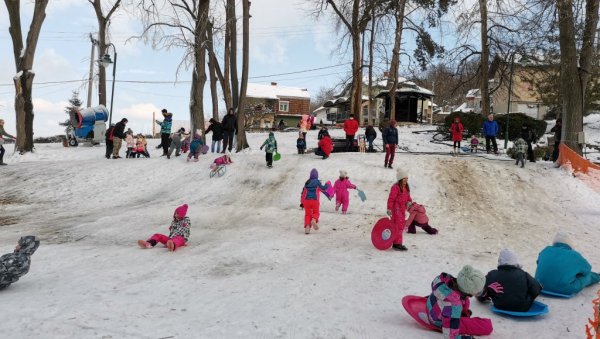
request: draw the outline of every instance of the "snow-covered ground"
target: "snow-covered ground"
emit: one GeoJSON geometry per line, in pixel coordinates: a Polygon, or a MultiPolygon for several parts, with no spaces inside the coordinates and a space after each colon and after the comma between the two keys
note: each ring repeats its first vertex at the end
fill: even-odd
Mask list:
{"type": "MultiPolygon", "coordinates": [[[[209,178],[208,167],[216,155],[201,156],[199,163],[186,163],[183,157],[166,160],[152,146],[152,159],[104,160],[104,147],[63,148],[58,144],[37,145],[37,153],[8,158],[9,165],[0,169],[0,253],[10,252],[21,235],[36,234],[43,240],[27,276],[0,293],[0,337],[20,338],[441,338],[441,334],[424,331],[405,313],[400,300],[406,294],[428,295],[432,278],[443,271],[455,274],[466,263],[486,272],[496,267],[498,253],[505,245],[515,250],[527,272],[534,273],[538,251],[550,243],[556,231],[562,228],[571,234],[575,245],[597,269],[600,265],[598,220],[600,216],[600,195],[565,170],[553,168],[550,162],[527,163],[523,170],[503,156],[471,156],[453,157],[443,154],[397,153],[394,166],[409,171],[412,198],[426,206],[432,225],[440,230],[440,235],[406,235],[407,252],[378,251],[369,242],[373,223],[385,215],[388,192],[395,179],[395,171],[383,168],[383,154],[334,154],[326,161],[311,154],[295,155],[296,133],[275,133],[283,159],[267,170],[263,152],[257,150],[267,134],[249,134],[252,150],[232,156],[234,161],[222,178],[209,178]],[[366,192],[368,200],[362,204],[352,190],[349,215],[335,214],[333,202],[322,199],[321,231],[303,235],[303,211],[298,207],[301,188],[312,167],[318,168],[322,180],[336,180],[340,168],[348,171],[351,181],[366,192]],[[190,245],[171,254],[160,245],[151,250],[141,250],[135,242],[157,232],[166,233],[175,207],[187,202],[192,223],[190,245]]],[[[586,319],[592,315],[592,301],[599,286],[594,286],[568,300],[539,298],[550,306],[550,313],[538,319],[519,320],[492,315],[488,305],[472,302],[474,315],[493,318],[495,338],[583,338],[586,319]]],[[[400,128],[401,147],[414,152],[449,152],[449,146],[430,143],[431,134],[414,134],[422,126],[400,128]]],[[[309,148],[316,145],[316,130],[309,132],[309,148]]]]}

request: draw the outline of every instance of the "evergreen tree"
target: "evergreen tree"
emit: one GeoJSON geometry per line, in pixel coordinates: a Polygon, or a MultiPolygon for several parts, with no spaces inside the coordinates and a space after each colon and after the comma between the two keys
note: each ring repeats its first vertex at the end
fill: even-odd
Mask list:
{"type": "Polygon", "coordinates": [[[67,126],[71,124],[71,121],[76,121],[77,112],[80,110],[83,103],[82,102],[79,98],[79,92],[77,91],[72,91],[72,95],[70,99],[69,100],[69,105],[65,107],[65,113],[68,114],[68,119],[63,122],[59,123],[59,125],[63,126],[67,126]]]}

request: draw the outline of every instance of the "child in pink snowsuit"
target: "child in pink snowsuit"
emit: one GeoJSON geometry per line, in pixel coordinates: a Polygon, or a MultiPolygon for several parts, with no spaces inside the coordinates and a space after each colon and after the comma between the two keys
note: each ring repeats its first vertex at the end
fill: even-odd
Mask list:
{"type": "Polygon", "coordinates": [[[167,246],[168,250],[172,252],[178,247],[184,246],[188,240],[190,233],[191,224],[189,219],[186,215],[187,213],[188,205],[184,204],[176,209],[173,216],[173,220],[169,228],[169,235],[168,237],[162,234],[157,233],[153,235],[147,241],[141,240],[138,241],[138,245],[142,248],[152,248],[159,242],[167,246]]]}
{"type": "Polygon", "coordinates": [[[342,213],[345,214],[347,213],[349,202],[349,194],[348,189],[356,189],[356,186],[351,183],[349,179],[345,170],[340,170],[340,174],[339,179],[335,181],[334,187],[336,199],[336,205],[335,210],[338,211],[341,205],[342,209],[342,213]]]}
{"type": "Polygon", "coordinates": [[[216,169],[217,167],[227,165],[233,163],[233,162],[230,155],[229,154],[225,154],[227,155],[224,155],[215,159],[214,161],[210,166],[211,169],[216,169]]]}
{"type": "Polygon", "coordinates": [[[393,248],[402,251],[406,251],[407,249],[403,244],[403,235],[405,224],[405,218],[406,206],[408,202],[412,201],[410,194],[410,189],[408,183],[408,176],[406,172],[400,169],[396,173],[398,182],[392,186],[390,192],[387,203],[387,213],[391,218],[392,223],[396,226],[396,238],[393,243],[393,248]]]}
{"type": "Polygon", "coordinates": [[[408,233],[415,234],[416,232],[416,226],[420,227],[426,232],[431,235],[437,234],[438,230],[432,227],[428,223],[429,219],[423,206],[414,202],[407,202],[407,210],[409,214],[409,217],[405,223],[405,225],[408,225],[408,233]]]}

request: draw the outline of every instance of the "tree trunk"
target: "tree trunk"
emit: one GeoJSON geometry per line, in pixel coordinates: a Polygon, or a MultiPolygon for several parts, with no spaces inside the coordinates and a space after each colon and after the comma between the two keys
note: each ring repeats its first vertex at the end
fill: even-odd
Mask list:
{"type": "Polygon", "coordinates": [[[350,111],[359,122],[359,125],[361,123],[360,118],[361,114],[362,94],[362,80],[361,35],[359,27],[360,0],[354,0],[353,5],[351,25],[351,32],[353,57],[352,64],[352,76],[353,74],[352,85],[351,98],[350,111]]]}
{"type": "MultiPolygon", "coordinates": [[[[228,54],[229,56],[228,38],[226,33],[225,44],[225,60],[224,64],[225,70],[225,74],[222,72],[214,50],[214,37],[213,32],[214,28],[211,22],[209,22],[209,29],[206,31],[210,33],[207,49],[209,56],[211,62],[214,68],[215,73],[220,84],[222,90],[225,103],[226,110],[232,107],[232,97],[229,79],[229,65],[228,61],[229,59],[228,54]]],[[[214,119],[218,119],[218,117],[214,119]]]]}
{"type": "Polygon", "coordinates": [[[488,73],[489,51],[488,37],[487,32],[488,28],[487,21],[487,0],[479,0],[481,23],[481,29],[480,33],[481,37],[481,59],[480,63],[481,77],[480,89],[481,87],[481,112],[484,117],[488,116],[490,112],[489,93],[489,77],[488,73]]]}
{"type": "Polygon", "coordinates": [[[586,1],[586,16],[583,42],[578,66],[577,50],[575,38],[575,26],[573,14],[573,4],[572,0],[557,1],[557,6],[559,25],[559,38],[561,59],[560,68],[560,86],[562,94],[562,142],[575,151],[582,155],[582,150],[578,143],[578,133],[583,130],[584,95],[590,77],[593,52],[593,44],[595,31],[598,21],[598,0],[586,1]]]}
{"type": "Polygon", "coordinates": [[[237,152],[249,147],[246,136],[245,127],[245,120],[246,120],[244,103],[245,101],[247,88],[249,68],[249,20],[250,16],[249,12],[250,8],[250,0],[242,0],[242,15],[243,21],[242,28],[243,32],[242,39],[243,46],[242,63],[242,76],[238,110],[237,137],[237,146],[236,148],[237,152]]]}
{"type": "Polygon", "coordinates": [[[399,71],[400,51],[402,36],[404,15],[406,0],[398,0],[396,4],[395,21],[396,25],[395,30],[394,46],[392,52],[392,57],[390,65],[389,77],[388,82],[390,99],[390,119],[395,119],[396,105],[396,91],[398,83],[399,71]],[[390,80],[392,84],[389,84],[390,80]]]}
{"type": "MultiPolygon", "coordinates": [[[[212,118],[219,122],[218,101],[217,80],[215,63],[216,59],[211,56],[213,54],[209,51],[208,66],[209,69],[210,87],[212,103],[212,118]]],[[[213,49],[213,41],[214,43],[213,34],[213,26],[211,22],[208,22],[208,26],[206,31],[207,37],[207,49],[211,52],[213,49]]]]}
{"type": "Polygon", "coordinates": [[[33,120],[34,116],[32,98],[32,86],[35,73],[31,71],[33,65],[35,52],[41,28],[46,16],[45,10],[49,0],[36,0],[34,6],[34,11],[29,31],[26,40],[26,44],[23,46],[22,32],[20,16],[20,1],[10,0],[5,0],[9,18],[10,25],[9,30],[13,45],[13,51],[17,75],[13,78],[15,86],[15,105],[17,140],[16,146],[20,153],[31,152],[33,149],[33,120]]]}
{"type": "Polygon", "coordinates": [[[368,124],[370,125],[374,124],[373,117],[373,102],[372,95],[373,97],[372,88],[373,69],[374,57],[375,25],[376,21],[375,16],[375,6],[373,6],[370,37],[369,46],[369,70],[368,91],[369,95],[368,108],[368,124]]]}
{"type": "MultiPolygon", "coordinates": [[[[93,5],[98,23],[98,39],[99,59],[101,60],[107,52],[107,27],[110,21],[110,18],[115,11],[119,7],[121,0],[117,0],[106,16],[102,13],[101,0],[87,0],[93,5]]],[[[105,67],[101,66],[98,69],[99,81],[98,88],[99,104],[106,106],[107,97],[106,82],[106,71],[105,67]]]]}
{"type": "Polygon", "coordinates": [[[229,59],[229,67],[231,80],[232,96],[232,107],[238,110],[238,116],[239,114],[239,91],[240,91],[237,72],[237,20],[236,15],[235,0],[227,0],[226,19],[227,21],[226,28],[229,33],[230,50],[229,59]]]}
{"type": "Polygon", "coordinates": [[[205,125],[204,122],[203,97],[204,88],[206,81],[206,32],[208,25],[208,15],[210,0],[201,0],[199,3],[198,14],[196,19],[194,49],[194,59],[195,57],[194,70],[192,76],[192,81],[190,107],[190,117],[192,133],[195,133],[199,128],[204,136],[205,125]]]}

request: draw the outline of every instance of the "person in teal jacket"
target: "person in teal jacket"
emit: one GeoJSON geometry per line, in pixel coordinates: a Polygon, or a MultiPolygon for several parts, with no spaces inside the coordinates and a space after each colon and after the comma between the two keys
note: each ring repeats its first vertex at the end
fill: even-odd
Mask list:
{"type": "Polygon", "coordinates": [[[552,246],[549,246],[542,250],[538,257],[535,277],[542,285],[544,290],[564,294],[576,294],[584,288],[600,281],[600,274],[592,272],[592,268],[588,261],[579,253],[573,249],[568,235],[563,232],[558,232],[555,237],[552,246]]]}

